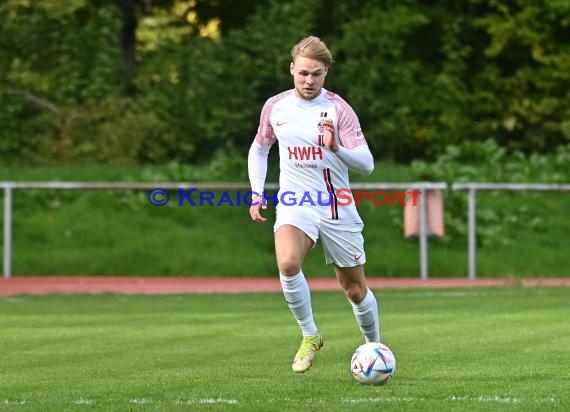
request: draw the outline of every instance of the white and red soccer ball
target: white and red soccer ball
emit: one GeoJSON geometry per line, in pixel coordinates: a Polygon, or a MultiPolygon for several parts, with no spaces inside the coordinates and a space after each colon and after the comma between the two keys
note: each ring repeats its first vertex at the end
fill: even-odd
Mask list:
{"type": "Polygon", "coordinates": [[[369,385],[383,385],[389,382],[395,373],[396,367],[396,360],[391,350],[384,344],[371,342],[362,345],[356,349],[351,360],[351,372],[355,379],[362,384],[369,385]]]}

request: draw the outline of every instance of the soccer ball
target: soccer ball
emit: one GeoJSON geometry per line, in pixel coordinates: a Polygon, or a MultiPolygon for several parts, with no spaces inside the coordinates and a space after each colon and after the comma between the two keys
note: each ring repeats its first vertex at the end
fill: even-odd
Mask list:
{"type": "Polygon", "coordinates": [[[385,385],[393,376],[396,369],[396,360],[391,350],[383,344],[371,342],[362,345],[356,349],[352,357],[351,364],[351,372],[355,379],[362,384],[369,385],[385,385]]]}

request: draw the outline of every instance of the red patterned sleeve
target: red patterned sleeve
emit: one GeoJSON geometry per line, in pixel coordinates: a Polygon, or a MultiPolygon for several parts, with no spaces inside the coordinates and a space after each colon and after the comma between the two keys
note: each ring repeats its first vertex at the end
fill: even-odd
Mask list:
{"type": "Polygon", "coordinates": [[[357,115],[350,105],[338,95],[331,93],[330,97],[337,111],[337,135],[341,143],[345,148],[350,149],[367,144],[362,131],[357,115]]]}
{"type": "Polygon", "coordinates": [[[273,106],[273,99],[269,99],[264,105],[260,117],[260,122],[257,133],[255,138],[258,143],[263,146],[267,147],[271,147],[275,143],[277,139],[272,126],[270,122],[270,117],[273,106]]]}

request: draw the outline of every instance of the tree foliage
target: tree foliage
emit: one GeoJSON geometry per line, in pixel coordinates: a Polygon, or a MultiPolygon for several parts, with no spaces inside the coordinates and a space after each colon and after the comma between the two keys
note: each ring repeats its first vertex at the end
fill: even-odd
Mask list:
{"type": "Polygon", "coordinates": [[[0,158],[9,163],[106,161],[119,163],[206,162],[217,156],[244,156],[257,128],[261,106],[268,97],[292,86],[288,70],[290,46],[308,34],[320,35],[330,47],[335,59],[326,86],[346,98],[357,111],[375,155],[406,162],[416,158],[434,159],[450,145],[494,139],[508,152],[552,152],[570,139],[570,47],[565,37],[570,21],[570,4],[562,0],[539,1],[525,0],[347,0],[333,5],[323,0],[115,0],[71,0],[63,3],[56,0],[6,0],[0,4],[0,158]]]}

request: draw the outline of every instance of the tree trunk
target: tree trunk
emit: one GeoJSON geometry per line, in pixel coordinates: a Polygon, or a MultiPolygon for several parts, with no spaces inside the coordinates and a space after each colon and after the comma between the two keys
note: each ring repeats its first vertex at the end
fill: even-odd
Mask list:
{"type": "Polygon", "coordinates": [[[139,0],[116,0],[116,3],[122,12],[123,16],[123,26],[121,32],[121,62],[124,68],[125,74],[125,80],[124,91],[125,95],[133,97],[136,95],[136,89],[134,84],[134,80],[136,65],[136,35],[137,21],[135,13],[135,7],[139,0]]]}

